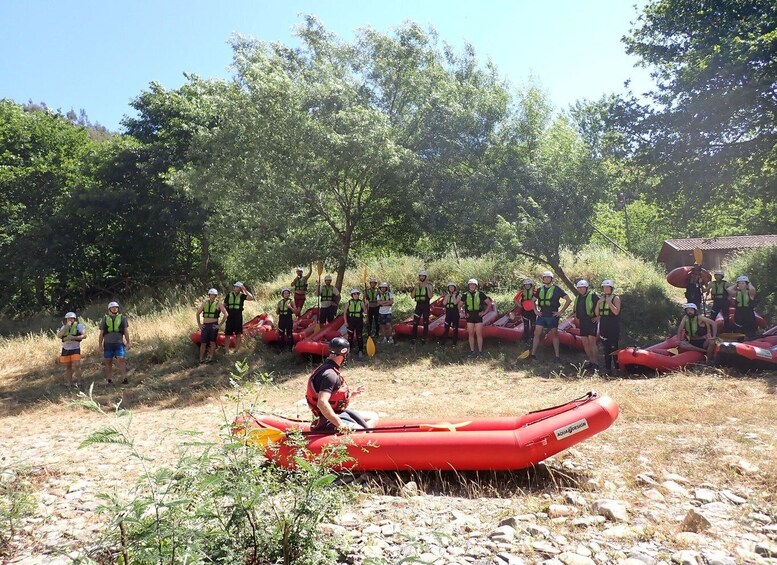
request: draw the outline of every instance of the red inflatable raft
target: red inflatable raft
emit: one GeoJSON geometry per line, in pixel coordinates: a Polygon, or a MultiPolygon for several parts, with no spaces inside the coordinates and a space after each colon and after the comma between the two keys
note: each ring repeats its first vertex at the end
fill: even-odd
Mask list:
{"type": "MultiPolygon", "coordinates": [[[[575,325],[575,318],[568,318],[559,324],[557,333],[560,345],[574,350],[585,351],[583,341],[579,334],[579,330],[575,325]]],[[[551,347],[553,342],[551,333],[549,331],[545,336],[543,345],[551,347]]]]}
{"type": "MultiPolygon", "coordinates": [[[[306,310],[294,323],[292,333],[294,344],[310,336],[314,333],[314,327],[318,319],[319,313],[319,309],[316,307],[306,310]]],[[[275,328],[262,334],[263,341],[268,344],[279,342],[279,330],[275,328]]]]}
{"type": "MultiPolygon", "coordinates": [[[[433,323],[444,324],[444,317],[445,312],[444,303],[444,297],[441,296],[430,304],[430,332],[433,323]],[[439,317],[443,318],[443,322],[438,322],[439,317]]],[[[411,336],[413,327],[414,316],[412,315],[401,322],[396,323],[394,327],[396,335],[411,336]]]]}
{"type": "MultiPolygon", "coordinates": [[[[729,306],[729,328],[724,327],[725,321],[721,312],[719,312],[715,319],[717,330],[719,334],[729,330],[735,330],[734,321],[735,312],[736,308],[733,306],[729,306]]],[[[766,320],[756,312],[755,314],[756,322],[756,326],[759,328],[766,328],[766,320]]]]}
{"type": "Polygon", "coordinates": [[[524,329],[523,320],[521,316],[522,310],[520,304],[508,313],[498,319],[494,323],[483,327],[483,334],[484,338],[494,338],[509,341],[518,341],[524,338],[524,329]]]}
{"type": "MultiPolygon", "coordinates": [[[[274,322],[273,318],[269,313],[265,313],[256,316],[251,320],[243,324],[243,336],[252,337],[272,331],[274,322]]],[[[200,345],[201,332],[198,330],[190,335],[190,339],[197,345],[200,345]]],[[[219,332],[217,339],[217,345],[223,348],[225,341],[225,337],[223,333],[219,332]]],[[[235,348],[235,341],[231,340],[230,347],[235,348]]]]}
{"type": "Polygon", "coordinates": [[[677,336],[672,336],[665,341],[646,348],[630,347],[619,350],[617,354],[619,369],[628,372],[642,372],[649,370],[660,372],[669,372],[678,370],[690,364],[704,363],[705,357],[704,353],[693,351],[682,351],[678,353],[669,350],[676,349],[679,343],[677,336]]]}
{"type": "MultiPolygon", "coordinates": [[[[429,324],[429,334],[435,337],[441,338],[444,334],[445,330],[445,314],[444,313],[429,324]]],[[[498,317],[498,312],[495,302],[492,301],[492,305],[483,316],[482,321],[485,338],[485,328],[488,327],[496,321],[498,317]]],[[[467,339],[468,336],[466,328],[467,322],[465,318],[461,316],[458,326],[458,339],[467,339]]]]}
{"type": "MultiPolygon", "coordinates": [[[[247,436],[248,440],[261,444],[262,431],[284,432],[297,428],[307,435],[309,449],[314,455],[330,445],[345,444],[352,460],[343,466],[360,471],[387,470],[513,470],[529,467],[608,428],[618,416],[619,406],[611,399],[593,393],[559,406],[533,412],[520,417],[505,417],[485,418],[464,422],[459,419],[444,422],[452,428],[442,430],[443,424],[432,423],[430,428],[423,420],[382,420],[377,428],[369,433],[357,432],[345,435],[309,433],[309,425],[269,415],[243,416],[234,422],[233,434],[247,436]]],[[[267,455],[278,464],[287,467],[293,466],[294,447],[286,444],[281,434],[280,442],[268,444],[267,455]]]]}
{"type": "Polygon", "coordinates": [[[716,349],[716,362],[721,365],[739,367],[749,369],[766,369],[777,370],[777,335],[764,335],[750,341],[742,342],[721,342],[716,349]]]}
{"type": "Polygon", "coordinates": [[[344,324],[343,316],[341,315],[336,317],[334,321],[325,325],[317,332],[296,343],[294,350],[297,355],[314,355],[324,357],[328,356],[329,352],[329,341],[335,337],[346,335],[346,329],[343,324],[344,324]]]}
{"type": "MultiPolygon", "coordinates": [[[[666,279],[670,285],[680,288],[686,288],[688,275],[694,267],[692,266],[683,266],[674,269],[667,274],[666,279]]],[[[710,273],[707,269],[702,269],[701,279],[703,284],[708,284],[712,278],[710,273]]]]}

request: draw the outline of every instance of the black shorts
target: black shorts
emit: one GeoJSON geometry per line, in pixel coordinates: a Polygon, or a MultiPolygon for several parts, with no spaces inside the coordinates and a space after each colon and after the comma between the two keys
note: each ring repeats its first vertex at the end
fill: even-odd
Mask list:
{"type": "Polygon", "coordinates": [[[219,327],[218,322],[211,322],[209,323],[204,323],[202,328],[201,335],[201,344],[207,345],[213,342],[215,342],[218,336],[219,327]]]}
{"type": "Polygon", "coordinates": [[[466,318],[467,323],[476,323],[474,324],[482,323],[483,321],[482,317],[479,312],[470,312],[472,313],[468,313],[467,320],[466,318]]]}
{"type": "Polygon", "coordinates": [[[348,328],[351,330],[358,331],[362,331],[364,327],[364,322],[363,318],[359,317],[360,318],[355,318],[347,317],[348,328]]]}
{"type": "Polygon", "coordinates": [[[446,324],[458,326],[458,323],[460,319],[459,309],[446,309],[445,318],[445,322],[446,324]]]}
{"type": "Polygon", "coordinates": [[[597,328],[595,323],[590,319],[579,319],[579,335],[583,337],[592,336],[596,336],[597,332],[597,328]]]}
{"type": "Polygon", "coordinates": [[[283,315],[279,316],[278,327],[279,330],[287,331],[291,332],[293,329],[293,320],[292,315],[283,315]]]}
{"type": "Polygon", "coordinates": [[[695,337],[697,338],[689,339],[689,343],[695,347],[701,348],[705,348],[706,346],[706,337],[695,337]]]}
{"type": "Polygon", "coordinates": [[[414,315],[418,317],[424,317],[428,319],[430,312],[430,303],[427,301],[421,301],[416,303],[416,306],[414,311],[414,315]]]}
{"type": "Polygon", "coordinates": [[[225,326],[224,335],[241,335],[243,332],[243,320],[242,311],[228,311],[229,313],[225,326]]]}

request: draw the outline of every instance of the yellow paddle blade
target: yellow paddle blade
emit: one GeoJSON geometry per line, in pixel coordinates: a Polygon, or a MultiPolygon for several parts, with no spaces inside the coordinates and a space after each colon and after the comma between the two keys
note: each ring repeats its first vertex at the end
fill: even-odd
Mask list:
{"type": "Polygon", "coordinates": [[[740,333],[728,332],[726,333],[721,333],[718,337],[719,340],[724,341],[738,341],[744,338],[746,334],[740,333]]]}
{"type": "Polygon", "coordinates": [[[702,264],[703,260],[703,254],[702,250],[698,247],[695,247],[693,251],[694,261],[700,265],[702,264]]]}
{"type": "Polygon", "coordinates": [[[426,429],[434,431],[446,431],[455,432],[458,428],[466,426],[472,423],[470,421],[467,421],[454,424],[448,422],[444,422],[433,424],[421,424],[418,426],[422,429],[426,429]]]}
{"type": "Polygon", "coordinates": [[[314,326],[314,333],[316,333],[320,331],[321,327],[320,323],[316,322],[316,323],[314,326]]]}
{"type": "Polygon", "coordinates": [[[679,349],[677,348],[671,348],[667,350],[667,353],[669,353],[673,355],[675,355],[679,354],[679,349]]]}
{"type": "Polygon", "coordinates": [[[278,442],[287,436],[282,430],[272,427],[258,427],[247,429],[243,426],[236,426],[231,430],[233,435],[248,445],[265,446],[273,442],[278,442]]]}
{"type": "Polygon", "coordinates": [[[320,278],[323,272],[324,268],[324,266],[323,261],[318,261],[316,266],[318,275],[320,278]]]}
{"type": "Polygon", "coordinates": [[[519,361],[520,360],[524,360],[528,359],[531,354],[531,350],[527,350],[523,352],[518,356],[519,361]]]}
{"type": "Polygon", "coordinates": [[[367,340],[366,347],[367,356],[372,357],[375,355],[376,351],[376,346],[371,336],[369,336],[367,340]]]}

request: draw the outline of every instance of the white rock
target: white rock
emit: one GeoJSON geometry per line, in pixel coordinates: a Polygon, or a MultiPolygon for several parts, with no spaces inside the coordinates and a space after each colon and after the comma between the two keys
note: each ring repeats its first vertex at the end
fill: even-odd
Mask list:
{"type": "Polygon", "coordinates": [[[568,517],[577,514],[577,509],[571,506],[564,505],[558,504],[551,504],[548,509],[548,515],[552,518],[568,517]]]}
{"type": "Polygon", "coordinates": [[[417,483],[414,481],[409,481],[403,485],[401,489],[402,496],[408,497],[415,496],[419,494],[419,489],[417,483]]]}
{"type": "Polygon", "coordinates": [[[690,497],[689,491],[675,481],[669,480],[661,482],[661,486],[670,494],[685,497],[690,497]]]}
{"type": "Polygon", "coordinates": [[[533,549],[538,552],[550,555],[557,555],[562,552],[549,542],[545,541],[535,541],[530,544],[533,549]]]}
{"type": "Polygon", "coordinates": [[[371,558],[376,559],[383,557],[383,548],[376,545],[366,545],[360,548],[360,552],[363,557],[371,558]]]}
{"type": "Polygon", "coordinates": [[[745,504],[748,500],[736,494],[729,490],[722,490],[720,493],[722,496],[734,504],[739,505],[745,504]]]}
{"type": "Polygon", "coordinates": [[[570,552],[564,552],[559,555],[558,558],[560,561],[566,565],[596,565],[595,561],[589,557],[570,552]]]}
{"type": "Polygon", "coordinates": [[[578,544],[576,548],[575,547],[575,552],[579,554],[588,557],[592,556],[592,552],[589,548],[582,544],[578,544]]]}
{"type": "Polygon", "coordinates": [[[705,541],[704,537],[696,533],[688,531],[683,531],[675,534],[675,541],[681,546],[699,546],[706,542],[705,541]]]}
{"type": "Polygon", "coordinates": [[[724,553],[719,551],[710,550],[708,551],[703,551],[702,555],[707,565],[736,565],[736,560],[732,557],[729,556],[724,553]]]}
{"type": "Polygon", "coordinates": [[[747,475],[757,474],[760,470],[758,466],[747,461],[748,460],[741,459],[732,465],[733,468],[737,470],[740,474],[747,475]]]}
{"type": "Polygon", "coordinates": [[[512,554],[504,552],[499,552],[496,556],[501,562],[507,565],[525,565],[525,562],[522,558],[512,554]]]}
{"type": "Polygon", "coordinates": [[[701,556],[699,552],[690,550],[682,550],[677,552],[672,555],[672,561],[681,565],[701,565],[701,556]]]}
{"type": "Polygon", "coordinates": [[[763,557],[773,558],[777,558],[777,544],[766,542],[756,543],[755,549],[755,553],[763,557]]]}
{"type": "Polygon", "coordinates": [[[699,488],[694,490],[694,499],[699,501],[703,504],[711,503],[717,500],[718,496],[713,490],[705,488],[699,488]]]}
{"type": "Polygon", "coordinates": [[[639,533],[637,530],[626,525],[621,524],[610,527],[601,532],[602,536],[612,539],[629,539],[637,537],[639,533]]]}
{"type": "Polygon", "coordinates": [[[665,480],[670,480],[682,484],[689,484],[688,479],[681,475],[674,473],[670,473],[664,472],[663,476],[665,480]]]}
{"type": "Polygon", "coordinates": [[[501,542],[499,541],[510,542],[515,538],[516,530],[512,527],[508,525],[498,526],[498,527],[488,534],[488,537],[494,541],[501,542]]]}
{"type": "Polygon", "coordinates": [[[628,513],[625,505],[623,502],[609,499],[600,499],[595,502],[593,506],[593,511],[597,514],[603,516],[607,519],[613,521],[628,522],[628,513]]]}
{"type": "Polygon", "coordinates": [[[527,527],[527,532],[531,535],[535,537],[539,537],[546,538],[550,536],[550,532],[549,528],[540,525],[532,524],[527,527]]]}
{"type": "Polygon", "coordinates": [[[665,497],[657,489],[653,488],[649,489],[643,490],[643,495],[650,500],[657,502],[665,502],[665,497]]]}
{"type": "Polygon", "coordinates": [[[638,484],[649,486],[658,486],[658,482],[650,475],[645,473],[640,474],[636,475],[635,479],[638,484]]]}

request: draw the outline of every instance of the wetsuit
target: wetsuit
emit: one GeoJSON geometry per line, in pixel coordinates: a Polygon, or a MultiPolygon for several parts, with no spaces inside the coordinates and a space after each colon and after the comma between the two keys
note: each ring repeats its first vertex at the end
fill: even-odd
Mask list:
{"type": "Polygon", "coordinates": [[[291,298],[283,298],[277,303],[276,312],[279,316],[278,327],[280,346],[283,350],[288,344],[289,350],[293,349],[294,342],[293,339],[293,322],[292,311],[290,307],[292,300],[291,298]]]}
{"type": "Polygon", "coordinates": [[[364,309],[362,299],[350,299],[346,304],[346,318],[348,326],[347,335],[352,350],[358,346],[358,353],[363,352],[364,346],[364,309]]]}
{"type": "Polygon", "coordinates": [[[429,289],[425,281],[421,284],[415,286],[414,298],[416,303],[413,322],[412,337],[413,341],[417,338],[419,322],[423,319],[423,334],[422,341],[425,341],[428,335],[428,331],[430,312],[430,300],[429,289]]]}
{"type": "Polygon", "coordinates": [[[537,290],[533,287],[529,289],[523,288],[514,298],[514,300],[520,300],[521,306],[521,315],[524,332],[524,338],[527,342],[531,342],[533,336],[536,323],[536,314],[533,301],[537,294],[537,290]],[[529,306],[529,302],[531,302],[531,308],[527,310],[525,306],[529,306]]]}
{"type": "Polygon", "coordinates": [[[742,290],[737,289],[735,296],[735,310],[734,321],[737,328],[748,336],[756,334],[756,321],[753,301],[750,297],[748,289],[742,290]]]}
{"type": "Polygon", "coordinates": [[[712,300],[712,309],[710,317],[714,320],[720,312],[721,313],[724,321],[724,330],[729,326],[729,297],[726,289],[730,284],[724,280],[719,281],[713,280],[710,284],[710,293],[712,300]]]}
{"type": "Polygon", "coordinates": [[[365,290],[365,297],[369,304],[367,312],[367,336],[371,335],[378,338],[380,330],[378,297],[379,291],[377,287],[370,287],[365,290]]]}
{"type": "Polygon", "coordinates": [[[447,340],[449,332],[452,328],[452,335],[454,344],[458,341],[459,333],[460,312],[459,311],[458,302],[460,298],[460,293],[457,291],[452,294],[448,291],[445,296],[445,328],[443,336],[443,344],[447,340]]]}
{"type": "MultiPolygon", "coordinates": [[[[619,349],[619,315],[614,315],[605,299],[600,306],[599,334],[603,344],[605,360],[605,367],[608,371],[613,367],[618,368],[616,357],[611,354],[619,349]]],[[[613,301],[615,296],[612,296],[613,301]]]]}
{"type": "Polygon", "coordinates": [[[593,320],[594,314],[594,308],[599,299],[596,293],[589,290],[585,296],[579,295],[575,297],[574,311],[577,319],[580,332],[580,336],[584,337],[589,336],[596,336],[597,332],[597,327],[593,320]]]}

